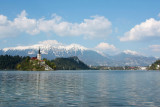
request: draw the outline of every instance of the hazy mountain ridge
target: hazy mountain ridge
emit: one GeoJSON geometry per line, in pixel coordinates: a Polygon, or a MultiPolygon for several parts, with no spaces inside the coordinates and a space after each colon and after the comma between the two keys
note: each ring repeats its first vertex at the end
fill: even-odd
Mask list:
{"type": "Polygon", "coordinates": [[[129,66],[145,66],[149,65],[155,61],[156,60],[158,60],[154,57],[148,57],[140,55],[136,55],[123,53],[120,53],[120,54],[113,56],[112,60],[113,60],[122,65],[129,66]]]}
{"type": "Polygon", "coordinates": [[[52,60],[58,57],[67,57],[76,56],[85,63],[89,65],[93,65],[95,66],[99,65],[104,66],[147,66],[153,63],[156,59],[157,58],[151,57],[146,57],[141,55],[125,53],[124,52],[117,55],[111,56],[107,55],[105,56],[93,50],[91,50],[87,48],[77,44],[65,45],[64,45],[53,40],[54,41],[48,40],[50,41],[39,42],[41,43],[29,46],[22,46],[7,48],[0,50],[0,54],[3,55],[7,54],[10,55],[31,56],[30,57],[36,56],[37,52],[39,48],[41,49],[42,57],[45,58],[52,60]]]}

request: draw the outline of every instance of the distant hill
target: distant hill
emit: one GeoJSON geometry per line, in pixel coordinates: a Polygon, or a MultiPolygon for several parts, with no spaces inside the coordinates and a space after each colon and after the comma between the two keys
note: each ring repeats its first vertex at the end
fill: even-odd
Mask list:
{"type": "Polygon", "coordinates": [[[57,59],[50,61],[53,62],[54,62],[56,66],[56,69],[59,70],[86,70],[90,69],[88,66],[78,59],[78,57],[74,56],[75,57],[63,58],[55,58],[57,59]]]}

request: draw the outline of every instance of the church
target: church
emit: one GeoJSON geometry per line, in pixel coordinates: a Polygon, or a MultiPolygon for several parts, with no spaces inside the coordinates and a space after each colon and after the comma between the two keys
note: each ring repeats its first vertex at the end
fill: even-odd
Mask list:
{"type": "Polygon", "coordinates": [[[37,60],[42,61],[41,52],[40,51],[40,47],[38,51],[37,57],[32,57],[31,60],[37,60]]]}
{"type": "Polygon", "coordinates": [[[37,57],[33,57],[32,56],[31,61],[38,60],[38,64],[41,64],[39,65],[44,66],[46,71],[50,71],[53,70],[49,65],[45,64],[45,62],[46,61],[42,60],[41,52],[40,51],[40,47],[37,54],[37,57]]]}

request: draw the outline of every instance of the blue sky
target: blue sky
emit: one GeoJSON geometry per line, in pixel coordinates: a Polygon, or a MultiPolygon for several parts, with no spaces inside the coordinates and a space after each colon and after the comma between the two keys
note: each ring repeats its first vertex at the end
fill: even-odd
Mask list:
{"type": "Polygon", "coordinates": [[[79,44],[88,48],[98,50],[103,52],[107,54],[115,54],[123,51],[128,52],[137,53],[149,56],[155,56],[160,57],[160,6],[159,7],[160,1],[158,0],[131,0],[133,1],[125,0],[29,0],[25,1],[19,0],[0,0],[0,48],[12,47],[22,45],[22,46],[35,44],[41,41],[50,40],[56,40],[61,43],[66,44],[70,44],[74,43],[79,44]]]}

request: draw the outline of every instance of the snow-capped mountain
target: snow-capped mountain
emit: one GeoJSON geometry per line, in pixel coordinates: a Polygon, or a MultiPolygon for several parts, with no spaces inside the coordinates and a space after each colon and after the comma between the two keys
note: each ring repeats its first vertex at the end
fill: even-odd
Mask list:
{"type": "Polygon", "coordinates": [[[6,52],[10,50],[15,50],[13,51],[20,50],[38,50],[40,48],[42,50],[42,54],[48,54],[45,52],[56,49],[63,51],[65,50],[66,51],[72,51],[70,50],[75,51],[80,51],[78,50],[83,51],[88,49],[82,46],[77,44],[65,45],[64,45],[60,43],[55,40],[46,40],[48,41],[39,42],[39,44],[37,44],[29,46],[21,46],[6,48],[3,49],[4,52],[6,52]]]}
{"type": "Polygon", "coordinates": [[[125,65],[132,66],[146,66],[152,63],[157,59],[153,57],[146,57],[136,54],[138,53],[127,51],[114,56],[104,55],[103,53],[92,50],[80,45],[76,44],[65,45],[56,41],[57,40],[46,40],[48,41],[39,42],[38,44],[27,46],[21,46],[6,48],[0,50],[0,54],[3,55],[7,54],[10,55],[11,55],[30,56],[32,56],[30,57],[36,56],[37,53],[39,48],[41,49],[42,57],[45,58],[52,60],[53,59],[57,57],[63,57],[78,56],[80,60],[89,65],[93,65],[110,66],[127,66],[125,65]]]}
{"type": "Polygon", "coordinates": [[[41,49],[41,53],[46,57],[46,56],[50,58],[48,59],[52,59],[56,57],[64,57],[76,55],[76,52],[79,52],[84,53],[82,52],[88,49],[84,47],[77,44],[65,45],[62,44],[54,40],[49,40],[47,41],[39,42],[39,44],[37,44],[29,46],[21,46],[15,47],[5,48],[2,50],[4,53],[5,54],[18,55],[25,56],[27,55],[32,56],[36,56],[37,52],[39,48],[41,49]]]}

